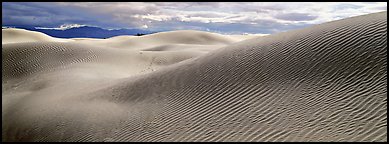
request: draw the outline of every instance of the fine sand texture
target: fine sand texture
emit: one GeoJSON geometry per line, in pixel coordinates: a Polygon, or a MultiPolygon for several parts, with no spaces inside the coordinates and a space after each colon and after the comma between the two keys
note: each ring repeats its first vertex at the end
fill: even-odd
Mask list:
{"type": "Polygon", "coordinates": [[[141,36],[121,36],[104,39],[77,38],[73,39],[56,39],[40,33],[17,29],[2,29],[2,141],[242,141],[387,141],[387,12],[380,12],[321,24],[301,29],[264,36],[230,36],[191,30],[164,32],[141,36]]]}

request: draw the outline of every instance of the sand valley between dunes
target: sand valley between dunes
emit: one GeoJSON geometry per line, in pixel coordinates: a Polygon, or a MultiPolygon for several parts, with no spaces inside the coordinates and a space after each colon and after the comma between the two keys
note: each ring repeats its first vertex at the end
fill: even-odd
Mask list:
{"type": "Polygon", "coordinates": [[[51,37],[45,34],[21,29],[10,28],[2,30],[2,141],[387,141],[387,12],[381,12],[319,24],[305,28],[265,36],[253,35],[224,35],[202,31],[184,30],[164,32],[140,36],[120,36],[104,39],[80,38],[64,39],[51,37]]]}

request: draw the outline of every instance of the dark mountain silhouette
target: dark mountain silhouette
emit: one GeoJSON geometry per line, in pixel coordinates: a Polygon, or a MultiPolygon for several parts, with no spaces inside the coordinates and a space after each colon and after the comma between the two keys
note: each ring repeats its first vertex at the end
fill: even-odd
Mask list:
{"type": "Polygon", "coordinates": [[[75,27],[63,30],[51,29],[39,29],[34,26],[10,26],[12,27],[41,32],[53,37],[64,38],[108,38],[121,35],[139,35],[137,36],[154,33],[156,32],[138,29],[118,29],[112,30],[104,29],[99,27],[87,26],[75,27]]]}

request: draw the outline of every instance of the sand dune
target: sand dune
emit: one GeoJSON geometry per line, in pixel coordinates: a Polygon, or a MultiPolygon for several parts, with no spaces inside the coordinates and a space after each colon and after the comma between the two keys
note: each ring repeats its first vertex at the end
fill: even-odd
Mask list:
{"type": "Polygon", "coordinates": [[[2,44],[12,43],[31,42],[41,42],[45,41],[50,42],[67,42],[74,41],[69,39],[55,38],[51,37],[43,33],[21,29],[13,28],[8,28],[6,29],[2,29],[2,44]]]}
{"type": "Polygon", "coordinates": [[[106,39],[93,39],[87,38],[79,39],[81,38],[74,39],[77,43],[90,44],[102,46],[106,47],[128,49],[134,49],[138,50],[143,49],[149,49],[155,47],[159,47],[164,46],[168,47],[176,45],[180,47],[191,47],[201,45],[209,45],[215,48],[223,47],[233,43],[252,38],[259,37],[261,36],[247,36],[249,35],[235,36],[223,35],[219,34],[206,32],[191,30],[181,30],[177,31],[162,32],[148,35],[138,36],[118,36],[106,39]]]}
{"type": "Polygon", "coordinates": [[[246,38],[236,38],[199,31],[179,31],[160,33],[138,37],[130,36],[121,36],[103,40],[85,39],[74,39],[68,42],[50,42],[43,40],[36,42],[24,42],[8,36],[6,44],[3,29],[2,61],[2,141],[9,141],[387,141],[387,17],[387,11],[325,23],[302,29],[285,32],[262,37],[246,38]]]}

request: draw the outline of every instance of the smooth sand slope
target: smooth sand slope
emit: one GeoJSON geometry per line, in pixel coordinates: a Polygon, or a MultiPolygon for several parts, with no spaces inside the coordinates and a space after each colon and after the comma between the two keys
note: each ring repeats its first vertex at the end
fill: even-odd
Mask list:
{"type": "Polygon", "coordinates": [[[45,41],[50,42],[65,42],[74,41],[70,39],[54,38],[49,36],[43,33],[21,29],[13,28],[8,28],[6,29],[2,29],[2,44],[12,43],[31,42],[41,42],[45,41]]]}
{"type": "Polygon", "coordinates": [[[162,33],[139,37],[123,36],[103,40],[85,39],[74,39],[69,42],[33,42],[2,44],[2,141],[387,141],[387,11],[322,24],[302,29],[244,40],[198,31],[179,31],[162,33]]]}
{"type": "Polygon", "coordinates": [[[188,30],[180,30],[178,31],[162,32],[148,35],[140,36],[118,36],[106,39],[78,39],[80,38],[72,39],[77,41],[77,43],[97,45],[107,47],[126,49],[139,50],[148,50],[161,47],[167,47],[171,50],[181,50],[189,48],[198,48],[207,49],[207,51],[226,46],[233,43],[252,38],[259,37],[261,36],[256,36],[246,35],[236,36],[224,35],[200,31],[188,30]],[[178,46],[180,48],[174,48],[178,46]]]}

